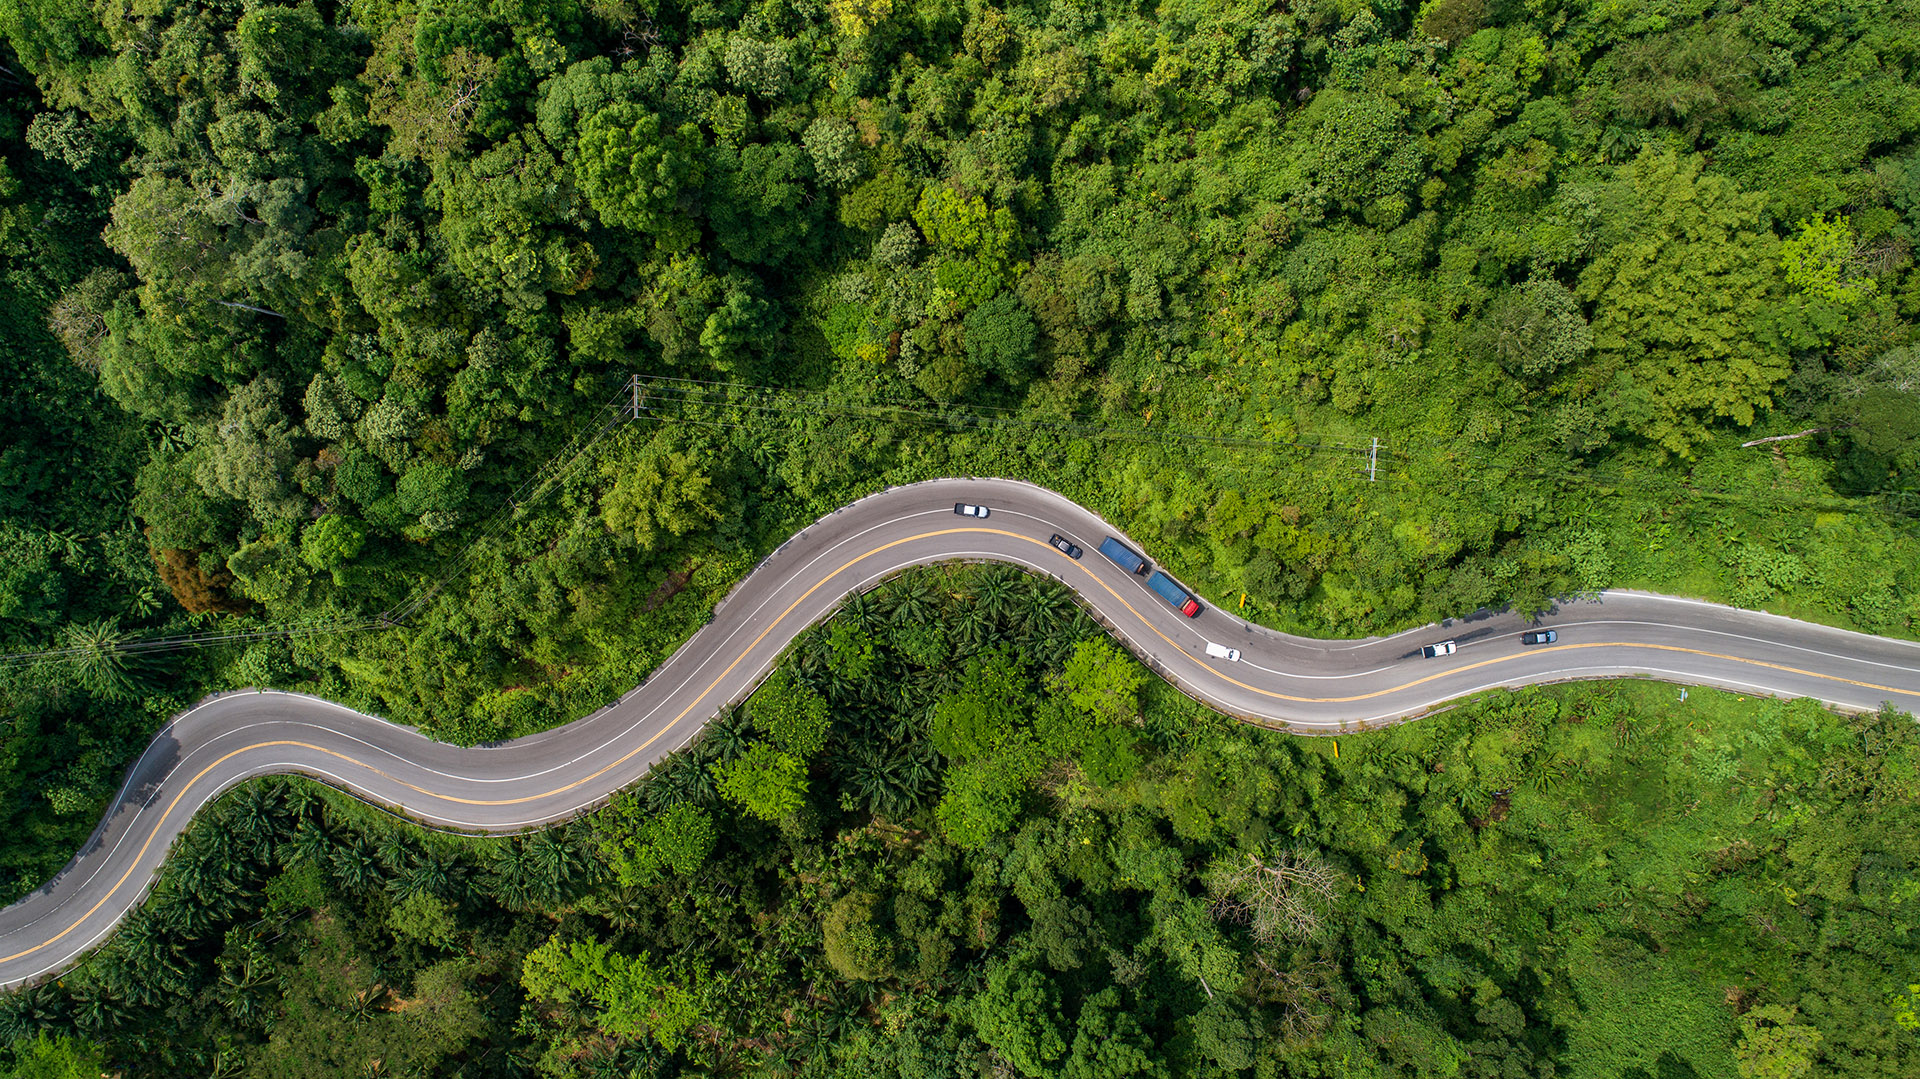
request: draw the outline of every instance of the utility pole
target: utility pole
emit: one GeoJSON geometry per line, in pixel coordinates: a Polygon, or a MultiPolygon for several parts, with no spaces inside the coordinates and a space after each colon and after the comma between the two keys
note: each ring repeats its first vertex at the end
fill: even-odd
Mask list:
{"type": "Polygon", "coordinates": [[[1375,482],[1376,478],[1378,439],[1375,435],[1371,440],[1368,469],[1369,477],[1369,482],[1375,482]]]}
{"type": "Polygon", "coordinates": [[[639,418],[641,412],[640,377],[637,374],[630,376],[629,386],[631,393],[630,416],[635,419],[639,418]]]}

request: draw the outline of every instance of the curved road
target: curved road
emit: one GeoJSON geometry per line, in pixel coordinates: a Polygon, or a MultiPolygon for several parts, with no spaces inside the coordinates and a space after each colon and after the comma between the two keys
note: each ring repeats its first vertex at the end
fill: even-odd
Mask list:
{"type": "Polygon", "coordinates": [[[1413,715],[1476,691],[1560,680],[1638,675],[1762,694],[1812,697],[1841,709],[1920,708],[1920,646],[1689,600],[1618,591],[1562,607],[1539,622],[1560,632],[1557,644],[1523,648],[1515,615],[1488,614],[1381,638],[1324,642],[1262,630],[1210,605],[1189,620],[1096,551],[1104,535],[1125,535],[1057,493],[1013,480],[949,479],[890,489],[837,510],[795,536],[765,560],[716,608],[714,617],[640,686],[611,706],[561,728],[489,748],[457,748],[318,698],[248,690],[211,698],[169,722],[132,768],[116,800],[84,849],[45,887],[0,913],[0,986],[18,985],[62,969],[105,936],[147,890],[169,847],[198,809],[243,780],[276,772],[311,775],[432,824],[485,831],[518,831],[572,816],[638,779],[658,760],[691,741],[722,707],[745,698],[798,633],[829,615],[845,597],[907,567],[959,558],[1012,562],[1065,582],[1152,668],[1193,696],[1229,714],[1320,734],[1413,715]],[[1448,639],[1458,642],[1457,654],[1422,659],[1420,645],[1448,639]],[[1056,531],[1085,549],[1078,562],[1047,545],[1056,531]],[[1208,640],[1242,649],[1241,662],[1205,657],[1208,640]],[[956,501],[991,506],[986,521],[955,516],[956,501]]]}

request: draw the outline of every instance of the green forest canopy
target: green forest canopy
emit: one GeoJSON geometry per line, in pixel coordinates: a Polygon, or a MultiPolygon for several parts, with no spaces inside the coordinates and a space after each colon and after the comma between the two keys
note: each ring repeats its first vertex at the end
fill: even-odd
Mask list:
{"type": "Polygon", "coordinates": [[[774,683],[597,815],[521,839],[465,839],[417,829],[303,780],[259,780],[214,805],[181,842],[161,884],[108,946],[54,984],[0,997],[0,1065],[20,1074],[174,1076],[745,1077],[1128,1079],[1236,1076],[1680,1079],[1834,1076],[1905,1079],[1920,1058],[1920,730],[1906,714],[1836,717],[1815,706],[1631,681],[1501,692],[1391,730],[1314,740],[1232,724],[1151,679],[1054,585],[1000,567],[917,570],[798,640],[774,683]],[[741,770],[801,777],[772,813],[760,783],[728,783],[741,770]],[[871,657],[859,675],[839,662],[849,645],[871,657]]]}
{"type": "MultiPolygon", "coordinates": [[[[0,650],[75,649],[77,661],[0,665],[0,899],[36,887],[83,841],[122,769],[166,717],[214,687],[293,685],[469,744],[537,731],[596,707],[652,670],[756,560],[815,515],[880,485],[949,474],[1006,474],[1045,483],[1107,514],[1200,590],[1269,625],[1315,634],[1362,634],[1609,586],[1651,587],[1913,637],[1920,608],[1920,352],[1918,24],[1914,2],[1481,0],[1119,4],[876,0],[216,3],[0,0],[0,650]],[[126,653],[127,638],[365,619],[405,610],[404,632],[315,633],[167,653],[126,653]],[[648,411],[610,430],[602,407],[632,372],[648,378],[648,411]]],[[[945,795],[922,808],[953,835],[978,839],[1050,773],[1045,732],[995,728],[962,702],[926,737],[945,795]]],[[[727,759],[717,776],[778,820],[835,788],[803,766],[819,724],[802,698],[780,738],[727,759]]],[[[694,826],[638,840],[611,862],[637,888],[704,850],[694,826]]],[[[1738,1011],[1756,1042],[1803,1048],[1802,1023],[1787,995],[1738,1011]]],[[[1061,1067],[1078,1034],[1006,1031],[1003,1057],[1061,1067]]],[[[1079,765],[1107,785],[1130,759],[1111,732],[1079,765]]],[[[1125,1045],[1124,1001],[1095,1005],[1089,1040],[1125,1045]]],[[[855,934],[835,946],[846,969],[877,970],[886,950],[855,934]]],[[[1012,999],[1054,992],[1009,966],[993,991],[1012,999]]],[[[943,647],[925,627],[894,645],[916,664],[943,647]]],[[[47,1067],[88,1065],[87,1047],[46,1042],[47,1067]]],[[[435,911],[415,903],[402,920],[428,934],[435,911]]],[[[843,639],[850,672],[876,660],[843,639]]],[[[619,977],[658,976],[659,954],[619,977]]]]}

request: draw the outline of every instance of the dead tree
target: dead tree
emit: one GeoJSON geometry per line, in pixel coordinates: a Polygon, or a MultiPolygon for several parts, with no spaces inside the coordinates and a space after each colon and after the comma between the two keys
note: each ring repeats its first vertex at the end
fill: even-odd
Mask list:
{"type": "Polygon", "coordinates": [[[1208,885],[1215,898],[1210,911],[1217,920],[1245,925],[1253,939],[1267,946],[1283,939],[1308,940],[1319,934],[1326,914],[1338,898],[1340,875],[1315,853],[1286,849],[1260,857],[1249,853],[1244,865],[1219,865],[1209,874],[1208,885]]]}

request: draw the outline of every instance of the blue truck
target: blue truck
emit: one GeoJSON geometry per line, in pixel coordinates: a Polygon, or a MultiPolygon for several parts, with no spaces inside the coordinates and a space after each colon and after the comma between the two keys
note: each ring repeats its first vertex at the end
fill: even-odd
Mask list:
{"type": "Polygon", "coordinates": [[[1115,537],[1107,536],[1099,546],[1100,552],[1122,568],[1133,574],[1144,574],[1148,567],[1147,562],[1140,556],[1126,547],[1115,537]]]}
{"type": "Polygon", "coordinates": [[[1149,587],[1187,617],[1193,618],[1201,611],[1198,602],[1172,579],[1162,572],[1155,571],[1146,582],[1149,587]]]}

